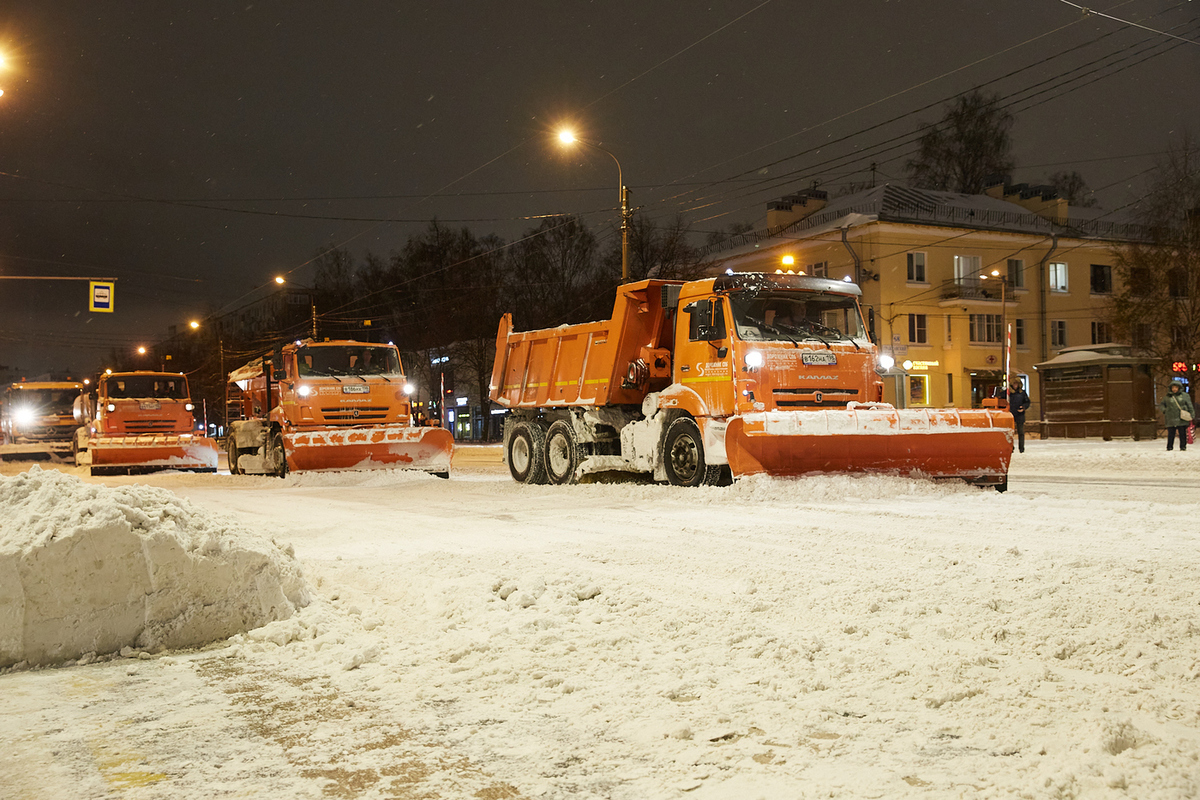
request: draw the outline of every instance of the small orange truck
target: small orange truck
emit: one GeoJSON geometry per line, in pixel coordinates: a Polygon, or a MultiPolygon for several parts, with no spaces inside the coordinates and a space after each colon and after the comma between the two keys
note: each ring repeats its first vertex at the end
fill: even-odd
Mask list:
{"type": "Polygon", "coordinates": [[[453,448],[453,434],[441,428],[415,426],[409,397],[414,390],[404,374],[398,349],[393,345],[340,340],[320,342],[310,339],[288,344],[230,373],[231,395],[237,397],[242,419],[231,420],[226,445],[231,474],[286,475],[290,471],[385,469],[415,469],[448,478],[453,448]]]}
{"type": "Polygon", "coordinates": [[[94,403],[81,404],[78,410],[80,421],[86,426],[78,441],[86,441],[86,451],[81,447],[77,453],[77,464],[89,463],[92,475],[135,474],[166,470],[216,472],[219,450],[215,442],[197,430],[194,411],[186,375],[179,373],[144,371],[106,373],[98,378],[94,403]]]}
{"type": "Polygon", "coordinates": [[[504,457],[513,478],[522,483],[571,483],[590,473],[625,471],[651,474],[656,481],[679,485],[722,484],[746,475],[796,476],[833,472],[884,473],[960,479],[1005,490],[1015,428],[1011,414],[1000,409],[899,409],[883,403],[878,351],[860,310],[860,289],[855,284],[803,275],[746,273],[682,282],[647,280],[619,287],[611,320],[514,333],[510,314],[500,320],[490,399],[510,409],[504,428],[504,457]]]}
{"type": "Polygon", "coordinates": [[[0,459],[19,461],[57,459],[71,459],[72,439],[77,427],[73,413],[73,404],[85,389],[82,383],[71,381],[23,381],[10,385],[4,392],[0,413],[0,459]]]}

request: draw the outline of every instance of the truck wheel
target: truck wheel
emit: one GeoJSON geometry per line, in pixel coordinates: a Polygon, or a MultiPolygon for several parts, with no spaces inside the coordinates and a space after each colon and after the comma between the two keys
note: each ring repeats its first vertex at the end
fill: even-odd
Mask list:
{"type": "Polygon", "coordinates": [[[269,436],[267,444],[267,461],[271,473],[281,478],[287,475],[286,455],[281,431],[274,431],[269,436]]]}
{"type": "Polygon", "coordinates": [[[552,484],[563,485],[575,482],[575,472],[580,460],[579,448],[573,428],[567,420],[559,420],[550,425],[546,435],[545,452],[545,464],[547,479],[552,484]]]}
{"type": "Polygon", "coordinates": [[[678,486],[699,486],[704,480],[708,472],[704,459],[703,441],[699,428],[691,417],[680,417],[673,422],[668,429],[664,442],[664,465],[669,483],[678,486]]]}
{"type": "Polygon", "coordinates": [[[516,482],[528,484],[546,484],[545,457],[546,428],[542,423],[534,421],[518,423],[512,431],[507,446],[507,459],[511,475],[516,482]]]}
{"type": "Polygon", "coordinates": [[[227,437],[226,446],[227,461],[230,474],[235,475],[240,474],[238,467],[238,463],[239,452],[236,442],[236,437],[231,434],[227,437]]]}

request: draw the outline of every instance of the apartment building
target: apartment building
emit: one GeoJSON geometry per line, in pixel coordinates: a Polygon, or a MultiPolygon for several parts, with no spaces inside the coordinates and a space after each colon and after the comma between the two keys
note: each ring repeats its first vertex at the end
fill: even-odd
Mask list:
{"type": "MultiPolygon", "coordinates": [[[[928,191],[887,184],[831,200],[824,191],[811,189],[771,202],[763,229],[739,236],[708,253],[718,271],[793,271],[858,282],[882,348],[898,363],[885,381],[887,400],[901,406],[976,407],[998,390],[1004,376],[1005,339],[1009,340],[1009,373],[1022,375],[1036,404],[1039,380],[1034,366],[1069,347],[1110,342],[1114,336],[1105,311],[1114,289],[1114,250],[1136,233],[1133,226],[1109,222],[1098,209],[1073,209],[1049,187],[995,185],[982,195],[928,191]]],[[[1035,404],[1029,418],[1038,420],[1041,411],[1035,404]]]]}

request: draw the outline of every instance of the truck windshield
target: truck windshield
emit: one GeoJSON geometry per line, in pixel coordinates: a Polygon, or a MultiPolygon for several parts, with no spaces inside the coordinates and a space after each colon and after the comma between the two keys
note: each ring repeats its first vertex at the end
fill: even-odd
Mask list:
{"type": "Polygon", "coordinates": [[[134,375],[106,378],[107,397],[117,399],[140,398],[187,399],[189,396],[186,379],[182,376],[144,375],[134,375]]]}
{"type": "Polygon", "coordinates": [[[784,292],[731,293],[729,297],[738,337],[746,341],[798,341],[809,340],[825,342],[866,339],[858,305],[853,297],[833,294],[794,291],[784,292]]]}
{"type": "Polygon", "coordinates": [[[403,376],[397,351],[391,347],[381,346],[337,346],[313,346],[299,348],[296,352],[298,370],[300,376],[381,375],[403,376]]]}
{"type": "Polygon", "coordinates": [[[74,400],[81,392],[77,389],[28,389],[26,390],[15,390],[10,393],[9,402],[13,407],[21,407],[33,409],[42,414],[72,414],[74,400]]]}

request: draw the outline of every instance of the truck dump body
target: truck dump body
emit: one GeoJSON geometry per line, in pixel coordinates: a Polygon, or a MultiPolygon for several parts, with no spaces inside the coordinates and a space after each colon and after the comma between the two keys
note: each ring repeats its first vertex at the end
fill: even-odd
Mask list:
{"type": "Polygon", "coordinates": [[[239,389],[241,420],[232,421],[228,449],[231,473],[282,475],[289,471],[417,469],[448,477],[453,447],[453,434],[441,428],[414,426],[408,393],[412,390],[403,373],[398,351],[394,346],[341,340],[320,343],[309,340],[284,346],[272,358],[259,358],[231,373],[228,380],[239,389]]]}
{"type": "Polygon", "coordinates": [[[618,469],[653,473],[657,479],[687,485],[761,473],[790,476],[827,472],[872,472],[961,479],[1004,488],[1012,450],[1013,422],[1008,412],[983,409],[897,409],[882,402],[882,382],[877,369],[877,349],[870,340],[858,306],[858,286],[809,276],[746,274],[688,282],[644,281],[619,288],[611,320],[516,333],[507,314],[499,325],[491,398],[514,411],[506,424],[505,455],[515,479],[527,482],[570,482],[591,471],[618,469]]]}
{"type": "Polygon", "coordinates": [[[103,376],[97,386],[95,417],[88,443],[92,474],[134,474],[172,469],[210,472],[216,470],[219,450],[214,440],[195,432],[195,419],[186,377],[179,373],[138,371],[127,373],[114,373],[103,376]]]}
{"type": "Polygon", "coordinates": [[[647,393],[643,387],[629,385],[628,366],[640,360],[652,371],[658,361],[656,379],[664,388],[669,381],[669,350],[672,332],[661,304],[661,288],[669,282],[645,281],[625,287],[617,294],[613,318],[608,320],[519,333],[512,332],[511,314],[505,314],[501,321],[493,373],[491,399],[511,408],[529,408],[557,406],[640,404],[647,393]]]}

